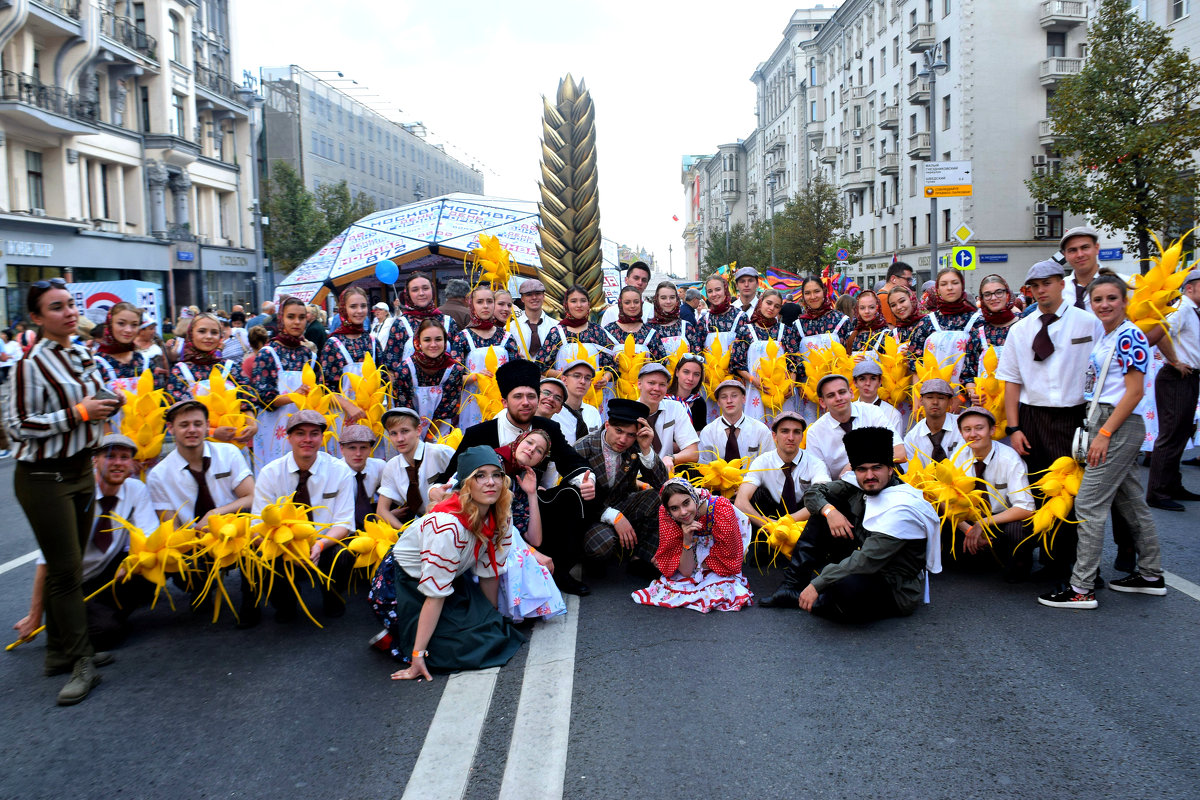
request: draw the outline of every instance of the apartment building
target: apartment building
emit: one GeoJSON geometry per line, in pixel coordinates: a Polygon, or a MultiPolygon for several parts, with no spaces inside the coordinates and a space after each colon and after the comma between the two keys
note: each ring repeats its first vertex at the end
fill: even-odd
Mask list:
{"type": "Polygon", "coordinates": [[[255,247],[250,209],[255,193],[251,154],[250,93],[230,77],[230,20],[226,0],[160,0],[101,2],[90,0],[32,0],[0,7],[0,240],[3,244],[2,311],[6,323],[22,315],[25,290],[35,280],[59,276],[78,282],[135,278],[161,286],[164,301],[173,306],[214,303],[227,309],[233,302],[254,302],[255,247]]]}

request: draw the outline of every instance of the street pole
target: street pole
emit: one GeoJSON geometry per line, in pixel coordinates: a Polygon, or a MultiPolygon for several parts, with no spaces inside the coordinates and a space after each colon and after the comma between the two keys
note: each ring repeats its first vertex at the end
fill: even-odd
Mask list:
{"type": "Polygon", "coordinates": [[[731,211],[729,204],[726,202],[724,215],[725,219],[725,257],[727,262],[731,261],[730,256],[730,227],[729,222],[731,211]]]}
{"type": "Polygon", "coordinates": [[[259,308],[269,292],[273,291],[273,286],[267,286],[264,273],[264,240],[262,226],[262,216],[261,199],[262,194],[261,177],[259,166],[258,139],[259,133],[262,129],[262,116],[265,99],[248,87],[239,91],[240,98],[250,109],[250,127],[251,163],[249,167],[251,174],[252,203],[251,208],[255,250],[254,307],[259,308]]]}
{"type": "MultiPolygon", "coordinates": [[[[936,133],[937,123],[936,102],[937,104],[936,83],[937,73],[947,71],[948,66],[940,55],[940,43],[924,51],[923,56],[924,65],[918,76],[928,78],[930,98],[928,116],[930,140],[930,163],[938,163],[938,157],[936,133]]],[[[938,232],[939,228],[938,213],[938,200],[936,196],[930,198],[930,273],[935,277],[939,269],[938,258],[938,232]]]]}
{"type": "Polygon", "coordinates": [[[769,191],[770,219],[770,229],[771,249],[770,253],[771,257],[771,261],[770,266],[775,266],[775,243],[773,217],[774,217],[774,193],[776,185],[776,179],[774,175],[768,176],[767,184],[769,191]]]}

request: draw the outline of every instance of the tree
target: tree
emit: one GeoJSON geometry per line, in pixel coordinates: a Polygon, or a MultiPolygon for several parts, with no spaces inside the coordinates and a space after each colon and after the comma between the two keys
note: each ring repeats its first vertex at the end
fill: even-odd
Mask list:
{"type": "Polygon", "coordinates": [[[814,274],[831,262],[824,253],[831,243],[838,239],[852,241],[846,232],[850,219],[837,187],[822,176],[818,175],[806,185],[801,193],[789,199],[783,210],[774,216],[776,262],[779,266],[801,274],[814,274]]]}
{"type": "Polygon", "coordinates": [[[1026,183],[1035,199],[1090,218],[1106,229],[1128,231],[1127,245],[1136,247],[1144,272],[1148,266],[1150,231],[1164,232],[1177,226],[1179,197],[1194,198],[1198,187],[1192,152],[1200,148],[1200,117],[1195,108],[1200,96],[1200,67],[1191,62],[1187,52],[1171,48],[1171,32],[1130,12],[1128,0],[1103,0],[1088,30],[1088,59],[1078,74],[1063,81],[1051,99],[1050,120],[1063,159],[1058,169],[1046,175],[1035,175],[1026,183]]]}
{"type": "Polygon", "coordinates": [[[264,230],[264,248],[276,270],[284,273],[292,270],[326,243],[330,237],[325,217],[318,209],[313,194],[306,190],[297,171],[283,161],[275,161],[266,192],[265,213],[271,222],[264,230]]]}
{"type": "Polygon", "coordinates": [[[324,215],[328,231],[333,235],[342,232],[352,224],[377,210],[376,202],[361,191],[352,198],[347,182],[343,180],[335,184],[323,184],[315,191],[315,203],[320,212],[324,215]]]}
{"type": "Polygon", "coordinates": [[[726,234],[724,230],[711,232],[704,248],[704,263],[707,270],[705,274],[713,274],[721,266],[736,261],[739,266],[754,266],[746,260],[751,246],[751,233],[743,222],[738,222],[731,225],[728,237],[728,249],[726,245],[726,234]]]}

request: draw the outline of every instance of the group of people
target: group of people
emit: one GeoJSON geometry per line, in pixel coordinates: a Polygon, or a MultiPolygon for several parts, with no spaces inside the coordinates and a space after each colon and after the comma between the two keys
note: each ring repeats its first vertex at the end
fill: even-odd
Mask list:
{"type": "MultiPolygon", "coordinates": [[[[753,269],[709,278],[698,309],[669,282],[656,286],[646,308],[650,270],[635,263],[609,321],[595,322],[587,291],[568,288],[560,321],[544,312],[545,288],[536,278],[521,283],[517,298],[482,285],[466,292],[461,324],[436,303],[434,283],[418,272],[408,278],[399,314],[371,308],[367,292],[353,285],[340,293],[335,324],[319,349],[306,334],[310,310],[297,298],[283,298],[271,314],[276,333],[254,355],[248,378],[220,349],[220,319],[194,314],[164,381],[173,403],[165,416],[175,449],[155,465],[133,463],[137,444],[115,432],[123,389],[149,366],[128,344],[141,325],[139,308],[114,306],[96,352],[73,340],[79,313],[58,279],[34,284],[26,302],[41,337],[16,367],[5,421],[17,440],[16,492],[42,549],[30,612],[16,627],[25,637],[46,617],[46,673],[73,672],[58,701],[67,705],[87,697],[133,609],[148,595],[137,579],[121,581],[120,603],[107,593],[84,603],[88,590],[113,578],[126,542],[115,517],[146,528],[168,518],[203,529],[214,515],[259,511],[286,496],[311,508],[311,521],[329,527],[310,557],[325,576],[321,610],[329,618],[344,614],[353,562],[336,558],[337,543],[373,516],[404,533],[370,578],[369,603],[384,628],[373,645],[405,663],[396,680],[505,663],[522,643],[521,621],[566,613],[562,593],[586,596],[615,560],[648,585],[631,595],[636,604],[734,612],[754,602],[742,570],[757,530],[787,515],[805,526],[778,589],[759,603],[856,623],[914,612],[942,564],[976,570],[994,567],[1009,582],[1029,579],[1040,549],[1041,572],[1062,584],[1037,600],[1053,607],[1094,608],[1105,520],[1112,511],[1121,577],[1107,584],[1118,591],[1160,595],[1166,591],[1150,505],[1199,499],[1182,484],[1178,462],[1189,441],[1200,366],[1200,271],[1189,275],[1168,336],[1152,342],[1126,319],[1126,285],[1118,276],[1096,275],[1096,232],[1075,228],[1062,241],[1075,283],[1054,260],[1032,266],[1024,282],[1035,303],[1025,314],[1003,278],[984,278],[976,306],[957,270],[940,271],[929,298],[916,298],[908,266],[895,263],[882,290],[858,295],[852,319],[837,311],[820,279],[806,279],[790,320],[779,292],[761,290],[753,269]],[[326,446],[327,418],[291,404],[305,365],[332,391],[341,393],[369,355],[389,373],[394,400],[382,418],[386,442],[360,423],[365,413],[342,395],[336,446],[326,446]],[[1075,508],[1080,521],[1040,545],[1027,533],[1036,505],[1029,478],[1071,451],[1076,427],[1091,434],[1075,508]],[[991,505],[988,514],[943,526],[937,509],[897,476],[911,465],[950,459],[973,475],[991,505]],[[771,409],[759,365],[770,343],[802,383],[809,350],[838,342],[857,355],[853,373],[820,376],[814,404],[795,394],[771,409]],[[882,402],[877,354],[887,334],[902,342],[911,360],[927,352],[954,366],[954,378],[922,381],[914,410],[882,402]],[[1132,468],[1144,435],[1138,407],[1154,345],[1170,363],[1159,375],[1160,431],[1147,492],[1132,468]],[[257,421],[239,432],[216,424],[200,401],[213,368],[245,389],[245,408],[257,421]],[[1005,386],[1005,431],[974,392],[991,347],[1001,353],[995,375],[1005,386]],[[693,486],[701,466],[719,460],[744,464],[744,481],[725,497],[693,486]],[[618,351],[629,338],[646,360],[636,376],[636,398],[615,396],[618,351]],[[730,354],[728,377],[710,390],[703,376],[715,343],[730,354]],[[484,386],[494,380],[500,412],[485,415],[484,386]],[[437,443],[435,433],[461,428],[457,448],[437,443]]],[[[282,623],[297,617],[297,593],[281,580],[261,603],[244,579],[238,626],[253,627],[268,604],[282,623]]]]}

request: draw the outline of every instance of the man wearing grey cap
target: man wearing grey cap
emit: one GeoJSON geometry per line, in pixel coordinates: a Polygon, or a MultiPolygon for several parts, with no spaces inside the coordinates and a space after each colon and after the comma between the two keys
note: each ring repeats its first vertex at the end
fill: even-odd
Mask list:
{"type": "Polygon", "coordinates": [[[953,456],[964,442],[958,432],[956,415],[948,413],[954,393],[953,389],[947,381],[940,379],[924,380],[918,388],[920,405],[926,413],[903,438],[909,461],[906,470],[923,467],[926,463],[946,460],[953,456]]]}
{"type": "Polygon", "coordinates": [[[760,455],[774,448],[770,429],[762,422],[744,414],[746,391],[743,383],[729,378],[716,387],[715,400],[720,410],[720,416],[703,428],[699,435],[699,463],[704,464],[720,459],[728,461],[741,458],[748,464],[760,455]]]}
{"type": "Polygon", "coordinates": [[[1066,260],[1071,274],[1066,278],[1065,297],[1080,309],[1090,310],[1090,299],[1086,294],[1086,288],[1098,274],[1099,232],[1090,226],[1084,225],[1069,229],[1060,239],[1060,251],[1066,260]]]}
{"type": "Polygon", "coordinates": [[[852,468],[843,443],[844,436],[852,430],[868,427],[883,427],[893,432],[893,460],[897,465],[903,463],[907,458],[903,440],[899,430],[889,426],[888,419],[878,408],[854,401],[849,381],[844,375],[833,373],[821,378],[817,386],[817,393],[821,407],[825,412],[808,428],[805,447],[808,453],[824,462],[828,472],[836,480],[852,468]]]}
{"type": "MultiPolygon", "coordinates": [[[[636,261],[627,268],[624,285],[637,289],[643,295],[642,320],[650,320],[654,315],[654,305],[643,298],[651,276],[651,270],[645,262],[636,261]]],[[[617,322],[619,314],[619,302],[609,305],[602,314],[600,324],[602,328],[606,327],[611,323],[617,322]]]]}
{"type": "Polygon", "coordinates": [[[748,319],[756,307],[760,275],[753,267],[741,267],[734,273],[733,280],[738,296],[734,299],[734,307],[743,312],[748,319]]]}
{"type": "Polygon", "coordinates": [[[514,319],[511,330],[515,329],[518,347],[523,358],[532,360],[533,356],[539,351],[543,342],[556,320],[544,312],[543,307],[545,295],[545,286],[539,279],[531,278],[523,281],[519,288],[519,296],[524,314],[514,319]]]}
{"type": "Polygon", "coordinates": [[[882,381],[882,371],[878,363],[872,358],[868,357],[856,364],[852,372],[852,379],[859,396],[859,402],[873,406],[881,410],[888,418],[889,426],[901,432],[905,430],[904,419],[898,410],[891,404],[883,400],[878,394],[882,381]]]}
{"type": "Polygon", "coordinates": [[[1153,385],[1158,419],[1158,432],[1151,458],[1149,478],[1147,482],[1147,503],[1153,507],[1179,511],[1185,510],[1179,501],[1200,501],[1200,495],[1184,487],[1180,470],[1180,460],[1193,432],[1197,401],[1200,396],[1200,270],[1193,270],[1186,277],[1177,311],[1169,317],[1170,335],[1159,341],[1158,346],[1168,363],[1160,369],[1153,385]]]}
{"type": "Polygon", "coordinates": [[[653,444],[656,451],[670,473],[677,464],[696,462],[699,454],[698,437],[687,409],[682,402],[666,397],[671,377],[666,367],[654,361],[642,367],[638,375],[639,402],[644,403],[649,409],[648,421],[654,430],[653,444]]]}

